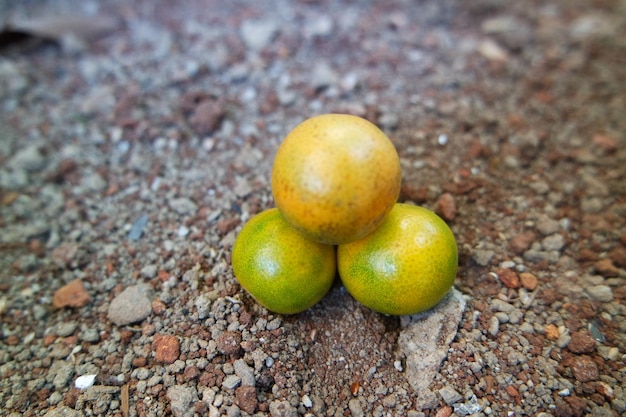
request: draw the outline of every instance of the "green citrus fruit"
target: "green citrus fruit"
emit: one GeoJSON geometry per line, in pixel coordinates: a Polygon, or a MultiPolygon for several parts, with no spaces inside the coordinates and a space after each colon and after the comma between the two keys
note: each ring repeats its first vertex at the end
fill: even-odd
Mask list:
{"type": "Polygon", "coordinates": [[[400,189],[401,177],[400,161],[394,146],[384,133],[369,121],[356,116],[341,114],[324,114],[304,121],[289,133],[279,148],[275,157],[272,174],[272,191],[276,205],[288,222],[310,238],[328,244],[339,244],[354,241],[373,231],[397,201],[400,189]]]}
{"type": "Polygon", "coordinates": [[[336,256],[334,247],[308,239],[285,221],[276,208],[265,211],[255,216],[244,225],[235,242],[232,253],[232,264],[234,274],[241,285],[245,289],[262,305],[272,312],[283,314],[293,314],[306,310],[321,300],[331,287],[336,273],[336,256]]]}
{"type": "Polygon", "coordinates": [[[456,243],[452,232],[445,222],[432,212],[424,208],[405,204],[396,204],[378,228],[372,233],[357,241],[339,246],[337,253],[339,275],[348,292],[358,301],[367,307],[382,313],[394,315],[404,315],[413,314],[430,309],[442,300],[453,284],[457,270],[458,256],[456,243]]]}

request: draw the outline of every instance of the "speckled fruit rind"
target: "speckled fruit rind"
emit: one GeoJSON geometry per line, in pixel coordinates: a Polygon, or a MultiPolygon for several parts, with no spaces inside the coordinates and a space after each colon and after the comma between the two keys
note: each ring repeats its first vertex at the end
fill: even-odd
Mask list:
{"type": "Polygon", "coordinates": [[[418,313],[429,309],[439,303],[453,285],[457,270],[458,256],[456,243],[453,233],[443,220],[434,213],[424,208],[405,204],[396,204],[375,232],[362,239],[338,247],[337,255],[339,275],[348,292],[358,301],[367,307],[382,313],[394,315],[405,315],[418,313]]]}
{"type": "Polygon", "coordinates": [[[233,271],[240,284],[262,305],[272,312],[283,314],[294,314],[310,308],[323,298],[330,288],[336,273],[336,257],[335,248],[309,239],[292,227],[283,219],[278,210],[274,208],[265,211],[255,216],[244,225],[235,242],[232,253],[232,261],[233,271]]]}
{"type": "Polygon", "coordinates": [[[312,239],[328,244],[347,243],[361,238],[374,230],[397,201],[400,189],[401,177],[400,161],[394,146],[385,134],[372,123],[359,117],[342,114],[327,114],[311,118],[301,123],[289,133],[279,148],[274,161],[272,175],[272,191],[276,205],[288,222],[312,239]]]}

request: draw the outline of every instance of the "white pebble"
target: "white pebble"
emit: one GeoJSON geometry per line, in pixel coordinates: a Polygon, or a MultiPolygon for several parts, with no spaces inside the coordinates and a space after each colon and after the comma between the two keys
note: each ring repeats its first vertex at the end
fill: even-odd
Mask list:
{"type": "Polygon", "coordinates": [[[82,390],[90,387],[94,384],[96,376],[98,375],[94,374],[87,374],[89,375],[84,375],[77,378],[75,382],[75,387],[82,390]]]}

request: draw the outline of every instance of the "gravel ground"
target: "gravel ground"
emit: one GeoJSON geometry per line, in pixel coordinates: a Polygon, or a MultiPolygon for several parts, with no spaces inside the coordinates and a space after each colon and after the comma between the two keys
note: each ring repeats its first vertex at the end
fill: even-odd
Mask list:
{"type": "Polygon", "coordinates": [[[273,2],[143,1],[48,0],[0,3],[3,20],[72,15],[88,16],[80,33],[51,42],[29,42],[4,49],[0,58],[0,387],[1,416],[299,416],[626,416],[626,181],[626,4],[623,0],[423,1],[280,1],[273,2]],[[297,316],[276,316],[259,307],[238,285],[230,268],[230,251],[237,232],[250,216],[272,206],[269,178],[273,154],[288,131],[307,117],[332,111],[366,116],[386,131],[400,152],[404,178],[401,199],[435,209],[453,228],[461,252],[455,292],[434,311],[418,317],[388,318],[359,306],[338,283],[319,305],[297,316]],[[91,36],[103,18],[115,18],[106,36],[91,36]]]}

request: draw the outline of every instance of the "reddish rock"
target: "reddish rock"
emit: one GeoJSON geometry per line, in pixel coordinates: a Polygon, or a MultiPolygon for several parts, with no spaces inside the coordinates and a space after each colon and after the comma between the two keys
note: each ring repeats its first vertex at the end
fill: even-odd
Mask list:
{"type": "Polygon", "coordinates": [[[508,385],[506,389],[507,393],[511,396],[514,397],[518,397],[520,394],[518,390],[513,386],[512,385],[508,385]]]}
{"type": "Polygon", "coordinates": [[[596,252],[595,252],[590,249],[586,248],[582,248],[578,253],[577,256],[577,260],[583,262],[593,261],[597,260],[597,256],[596,252]]]}
{"type": "Polygon", "coordinates": [[[216,227],[220,233],[221,235],[225,235],[236,227],[240,222],[240,220],[234,217],[230,218],[221,219],[216,223],[216,227]]]}
{"type": "Polygon", "coordinates": [[[235,390],[236,402],[240,409],[244,411],[249,414],[253,414],[258,404],[257,394],[255,388],[251,386],[240,386],[235,390]]]}
{"type": "Polygon", "coordinates": [[[439,409],[435,415],[435,417],[450,417],[452,413],[452,408],[449,406],[445,406],[440,409],[439,409]]]}
{"type": "Polygon", "coordinates": [[[225,110],[220,102],[211,100],[204,100],[195,109],[193,114],[190,118],[189,121],[193,129],[200,134],[207,134],[216,130],[219,126],[225,114],[225,110]]]}
{"type": "Polygon", "coordinates": [[[183,375],[186,381],[191,381],[196,379],[200,375],[200,371],[197,367],[193,366],[189,366],[184,370],[183,375]]]}
{"type": "Polygon", "coordinates": [[[531,231],[525,231],[513,237],[509,242],[509,249],[514,253],[520,255],[524,253],[530,246],[536,238],[535,234],[531,231]]]}
{"type": "Polygon", "coordinates": [[[423,203],[427,201],[429,192],[426,187],[417,187],[407,184],[403,184],[401,187],[401,200],[408,200],[417,203],[423,203]]]}
{"type": "Polygon", "coordinates": [[[615,152],[618,148],[618,142],[615,137],[604,134],[596,133],[598,134],[594,134],[592,140],[595,145],[607,153],[611,153],[615,152]]]}
{"type": "Polygon", "coordinates": [[[14,346],[18,344],[19,344],[20,340],[16,335],[9,335],[4,341],[7,345],[14,346]]]}
{"type": "Polygon", "coordinates": [[[565,400],[570,407],[572,417],[582,417],[587,410],[587,404],[585,400],[579,397],[575,396],[565,397],[565,400]]]}
{"type": "Polygon", "coordinates": [[[612,401],[615,397],[615,393],[613,389],[610,385],[605,382],[601,381],[599,381],[596,385],[596,391],[607,399],[612,401]]]}
{"type": "Polygon", "coordinates": [[[626,267],[626,248],[619,246],[609,252],[609,257],[615,265],[622,267],[626,267]]]}
{"type": "Polygon", "coordinates": [[[519,274],[520,281],[522,286],[523,287],[528,290],[532,291],[536,288],[538,284],[538,280],[536,276],[531,273],[525,272],[519,274]]]}
{"type": "Polygon", "coordinates": [[[456,216],[456,206],[454,198],[451,193],[443,193],[438,199],[436,205],[436,211],[444,220],[448,221],[452,221],[456,216]]]}
{"type": "Polygon", "coordinates": [[[85,288],[84,285],[80,279],[77,279],[67,284],[56,291],[53,298],[53,304],[56,308],[71,307],[79,308],[88,304],[90,300],[90,297],[85,288]]]}
{"type": "Polygon", "coordinates": [[[74,243],[68,243],[63,243],[52,250],[50,257],[58,266],[63,267],[68,267],[76,257],[78,253],[78,245],[74,243]]]}
{"type": "Polygon", "coordinates": [[[594,265],[596,272],[605,277],[617,277],[619,273],[618,269],[615,266],[611,260],[612,259],[602,259],[597,261],[594,265]]]}
{"type": "Polygon", "coordinates": [[[574,358],[571,368],[575,378],[580,382],[588,382],[597,380],[599,376],[598,368],[596,364],[592,359],[592,358],[586,355],[583,355],[578,357],[574,358]]]}
{"type": "Polygon", "coordinates": [[[571,340],[567,347],[568,350],[574,353],[590,353],[594,351],[596,347],[596,343],[592,336],[586,332],[580,331],[578,332],[574,332],[571,336],[571,340]]]}
{"type": "Polygon", "coordinates": [[[132,363],[134,368],[138,368],[145,367],[147,363],[147,361],[145,357],[136,357],[133,361],[132,363]]]}
{"type": "Polygon", "coordinates": [[[231,355],[238,353],[241,347],[241,334],[237,332],[227,331],[218,336],[216,339],[217,348],[222,354],[231,355]]]}
{"type": "Polygon", "coordinates": [[[180,354],[180,344],[176,336],[170,335],[156,334],[154,337],[154,348],[153,346],[156,361],[160,363],[170,364],[176,361],[180,354]]]}
{"type": "Polygon", "coordinates": [[[160,315],[164,313],[167,307],[165,303],[158,299],[156,299],[151,302],[153,314],[160,315]]]}
{"type": "Polygon", "coordinates": [[[520,280],[517,274],[513,271],[509,269],[499,268],[496,272],[502,284],[508,288],[516,289],[520,287],[520,280]]]}

